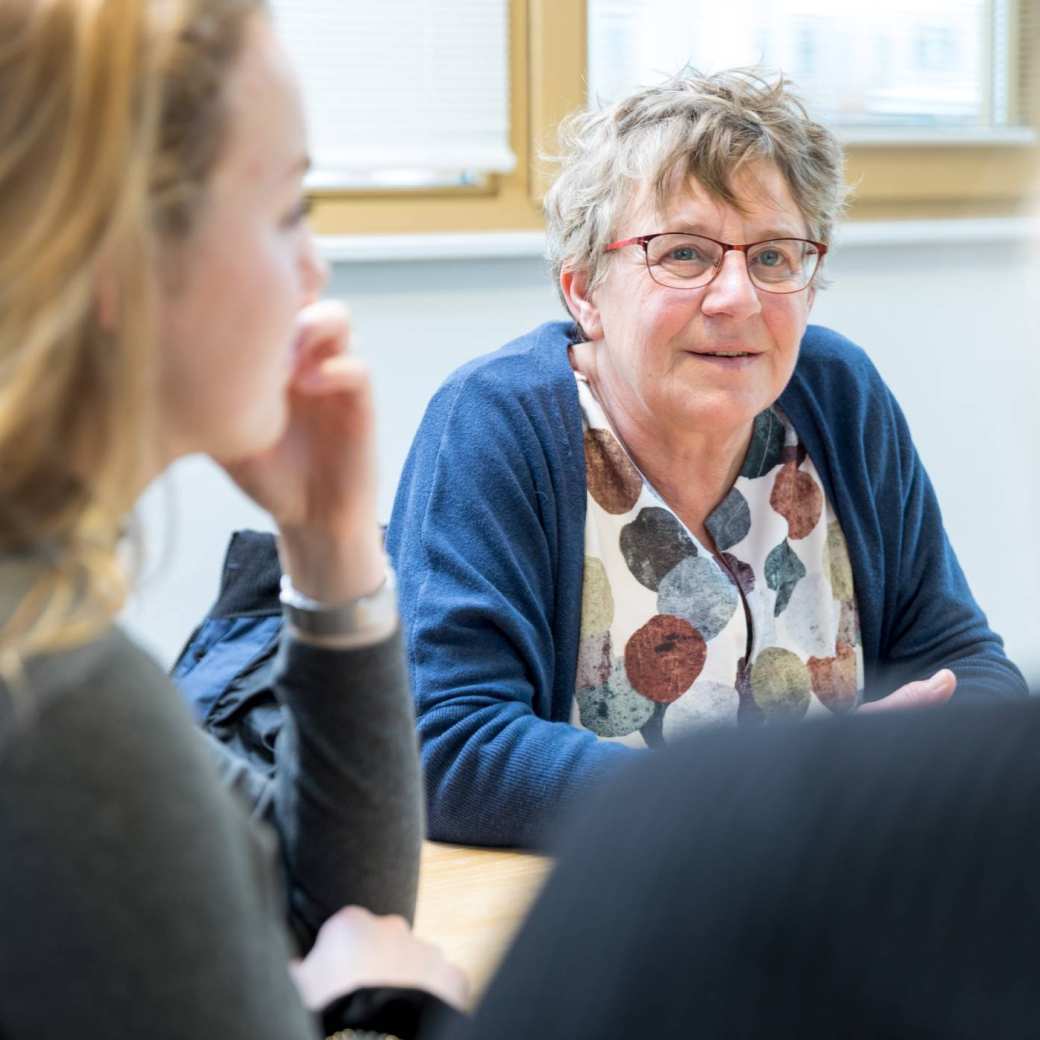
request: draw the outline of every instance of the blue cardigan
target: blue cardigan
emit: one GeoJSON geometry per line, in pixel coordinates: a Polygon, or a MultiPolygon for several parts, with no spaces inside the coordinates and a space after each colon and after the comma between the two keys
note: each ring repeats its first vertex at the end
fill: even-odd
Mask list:
{"type": "MultiPolygon", "coordinates": [[[[388,533],[388,548],[397,571],[426,777],[430,837],[445,841],[526,846],[539,844],[560,806],[614,764],[639,753],[570,726],[581,616],[586,488],[581,413],[567,351],[575,327],[562,322],[546,324],[491,354],[474,360],[448,378],[428,407],[405,466],[388,533]]],[[[1025,694],[1024,681],[974,600],[943,528],[938,503],[898,405],[863,350],[832,331],[811,325],[805,333],[794,375],[779,400],[815,465],[847,538],[858,603],[868,696],[878,696],[947,665],[958,675],[958,699],[1025,694]]]]}

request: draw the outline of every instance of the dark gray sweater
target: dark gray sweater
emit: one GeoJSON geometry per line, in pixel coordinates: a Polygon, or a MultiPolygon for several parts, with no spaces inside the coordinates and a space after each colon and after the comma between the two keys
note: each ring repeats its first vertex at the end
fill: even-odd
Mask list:
{"type": "MultiPolygon", "coordinates": [[[[194,728],[179,695],[153,662],[115,629],[87,647],[30,663],[24,681],[0,692],[0,1037],[39,1040],[46,1037],[257,1038],[314,1037],[316,1028],[302,1006],[285,969],[291,950],[284,924],[285,901],[273,832],[255,821],[219,780],[212,754],[194,728]]],[[[330,652],[290,642],[284,649],[277,690],[293,721],[278,740],[278,769],[270,791],[252,790],[263,814],[277,824],[291,894],[290,918],[305,945],[326,915],[345,903],[360,902],[381,911],[413,912],[421,834],[420,787],[412,713],[398,636],[371,648],[330,652]]]]}

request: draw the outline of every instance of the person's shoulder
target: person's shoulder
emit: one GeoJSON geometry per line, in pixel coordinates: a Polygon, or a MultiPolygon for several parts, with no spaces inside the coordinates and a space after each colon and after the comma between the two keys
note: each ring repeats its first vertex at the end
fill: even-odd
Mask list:
{"type": "Polygon", "coordinates": [[[184,702],[152,657],[115,627],[93,643],[76,650],[53,653],[28,663],[0,758],[0,833],[31,826],[37,851],[52,842],[66,845],[78,855],[94,856],[88,849],[98,843],[96,854],[112,862],[169,863],[182,856],[186,844],[208,844],[215,860],[224,856],[222,870],[235,871],[256,848],[247,816],[220,785],[212,753],[193,725],[184,702]],[[80,822],[76,834],[68,834],[68,820],[80,822]]]}
{"type": "Polygon", "coordinates": [[[451,373],[442,385],[440,393],[449,393],[478,389],[498,389],[512,393],[535,391],[573,378],[568,359],[568,348],[575,340],[575,330],[572,323],[563,321],[545,323],[514,339],[495,350],[472,359],[451,373]]]}
{"type": "Polygon", "coordinates": [[[486,444],[495,430],[509,430],[511,438],[519,431],[527,431],[540,441],[566,427],[569,420],[579,425],[576,383],[569,361],[568,348],[576,339],[573,323],[551,322],[542,325],[490,353],[474,358],[450,374],[430,401],[417,437],[419,445],[442,444],[446,434],[455,437],[480,430],[482,443],[486,444]]]}
{"type": "Polygon", "coordinates": [[[177,732],[191,733],[190,719],[174,688],[153,659],[118,628],[112,627],[85,645],[32,658],[11,681],[4,684],[4,708],[0,736],[1,758],[21,747],[34,746],[43,752],[82,760],[99,756],[117,756],[121,747],[161,744],[173,751],[177,732]]]}
{"type": "Polygon", "coordinates": [[[8,749],[17,740],[36,739],[45,731],[55,713],[83,688],[94,685],[99,675],[110,669],[118,672],[117,662],[126,648],[111,629],[84,645],[40,655],[21,662],[0,682],[0,750],[8,749]]]}
{"type": "MultiPolygon", "coordinates": [[[[848,452],[863,453],[868,431],[875,448],[880,444],[896,444],[906,441],[908,435],[897,402],[866,351],[843,335],[822,326],[811,325],[805,330],[795,370],[778,403],[804,439],[815,440],[818,436],[838,446],[836,450],[844,457],[848,452]]],[[[816,451],[823,451],[822,442],[816,441],[816,451]]]]}
{"type": "Polygon", "coordinates": [[[806,329],[801,342],[796,374],[811,378],[826,377],[857,381],[867,384],[879,378],[876,367],[865,350],[846,336],[824,326],[809,324],[806,329]]]}
{"type": "Polygon", "coordinates": [[[873,414],[879,409],[886,414],[891,410],[891,394],[866,350],[841,334],[822,326],[809,325],[804,333],[795,370],[779,402],[795,421],[809,413],[827,424],[846,424],[851,417],[873,414]]]}

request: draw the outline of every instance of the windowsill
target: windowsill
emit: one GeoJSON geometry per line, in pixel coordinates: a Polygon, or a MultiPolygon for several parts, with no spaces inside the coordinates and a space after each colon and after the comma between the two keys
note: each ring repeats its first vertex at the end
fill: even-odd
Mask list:
{"type": "MultiPolygon", "coordinates": [[[[545,235],[535,231],[498,232],[394,235],[319,236],[318,243],[323,257],[330,263],[410,262],[448,260],[537,258],[544,255],[545,235]]],[[[1031,237],[1040,238],[1040,220],[1018,217],[1001,218],[849,222],[839,229],[835,242],[836,249],[890,245],[923,245],[939,243],[1023,241],[1031,237]]]]}
{"type": "Polygon", "coordinates": [[[882,245],[922,245],[979,242],[995,243],[1025,241],[1031,238],[1040,240],[1040,220],[1026,217],[998,217],[992,218],[938,219],[921,219],[882,221],[851,221],[839,227],[835,234],[835,250],[882,245]]]}
{"type": "Polygon", "coordinates": [[[326,261],[335,263],[430,261],[428,260],[538,257],[544,254],[545,236],[541,231],[503,231],[497,232],[450,233],[318,236],[319,250],[326,261]]]}
{"type": "Polygon", "coordinates": [[[835,128],[835,132],[842,144],[847,147],[904,147],[908,148],[951,147],[1030,147],[1037,143],[1038,136],[1034,129],[1026,127],[1014,127],[995,129],[930,129],[908,127],[903,129],[835,128]]]}

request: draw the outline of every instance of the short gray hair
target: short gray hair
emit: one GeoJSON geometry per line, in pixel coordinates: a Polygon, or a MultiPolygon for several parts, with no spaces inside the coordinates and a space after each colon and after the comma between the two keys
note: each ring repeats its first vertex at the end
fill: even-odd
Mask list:
{"type": "Polygon", "coordinates": [[[546,196],[547,254],[557,283],[563,268],[585,270],[591,289],[603,278],[605,247],[610,243],[621,215],[638,189],[650,187],[660,208],[666,208],[678,176],[684,182],[692,176],[723,203],[738,205],[731,186],[734,175],[744,164],[758,160],[772,161],[784,177],[813,238],[828,245],[847,196],[842,149],[832,131],[811,119],[804,105],[781,74],[772,80],[763,69],[733,69],[708,76],[689,70],[656,87],[645,88],[604,109],[579,112],[567,118],[560,126],[561,171],[546,196]]]}

